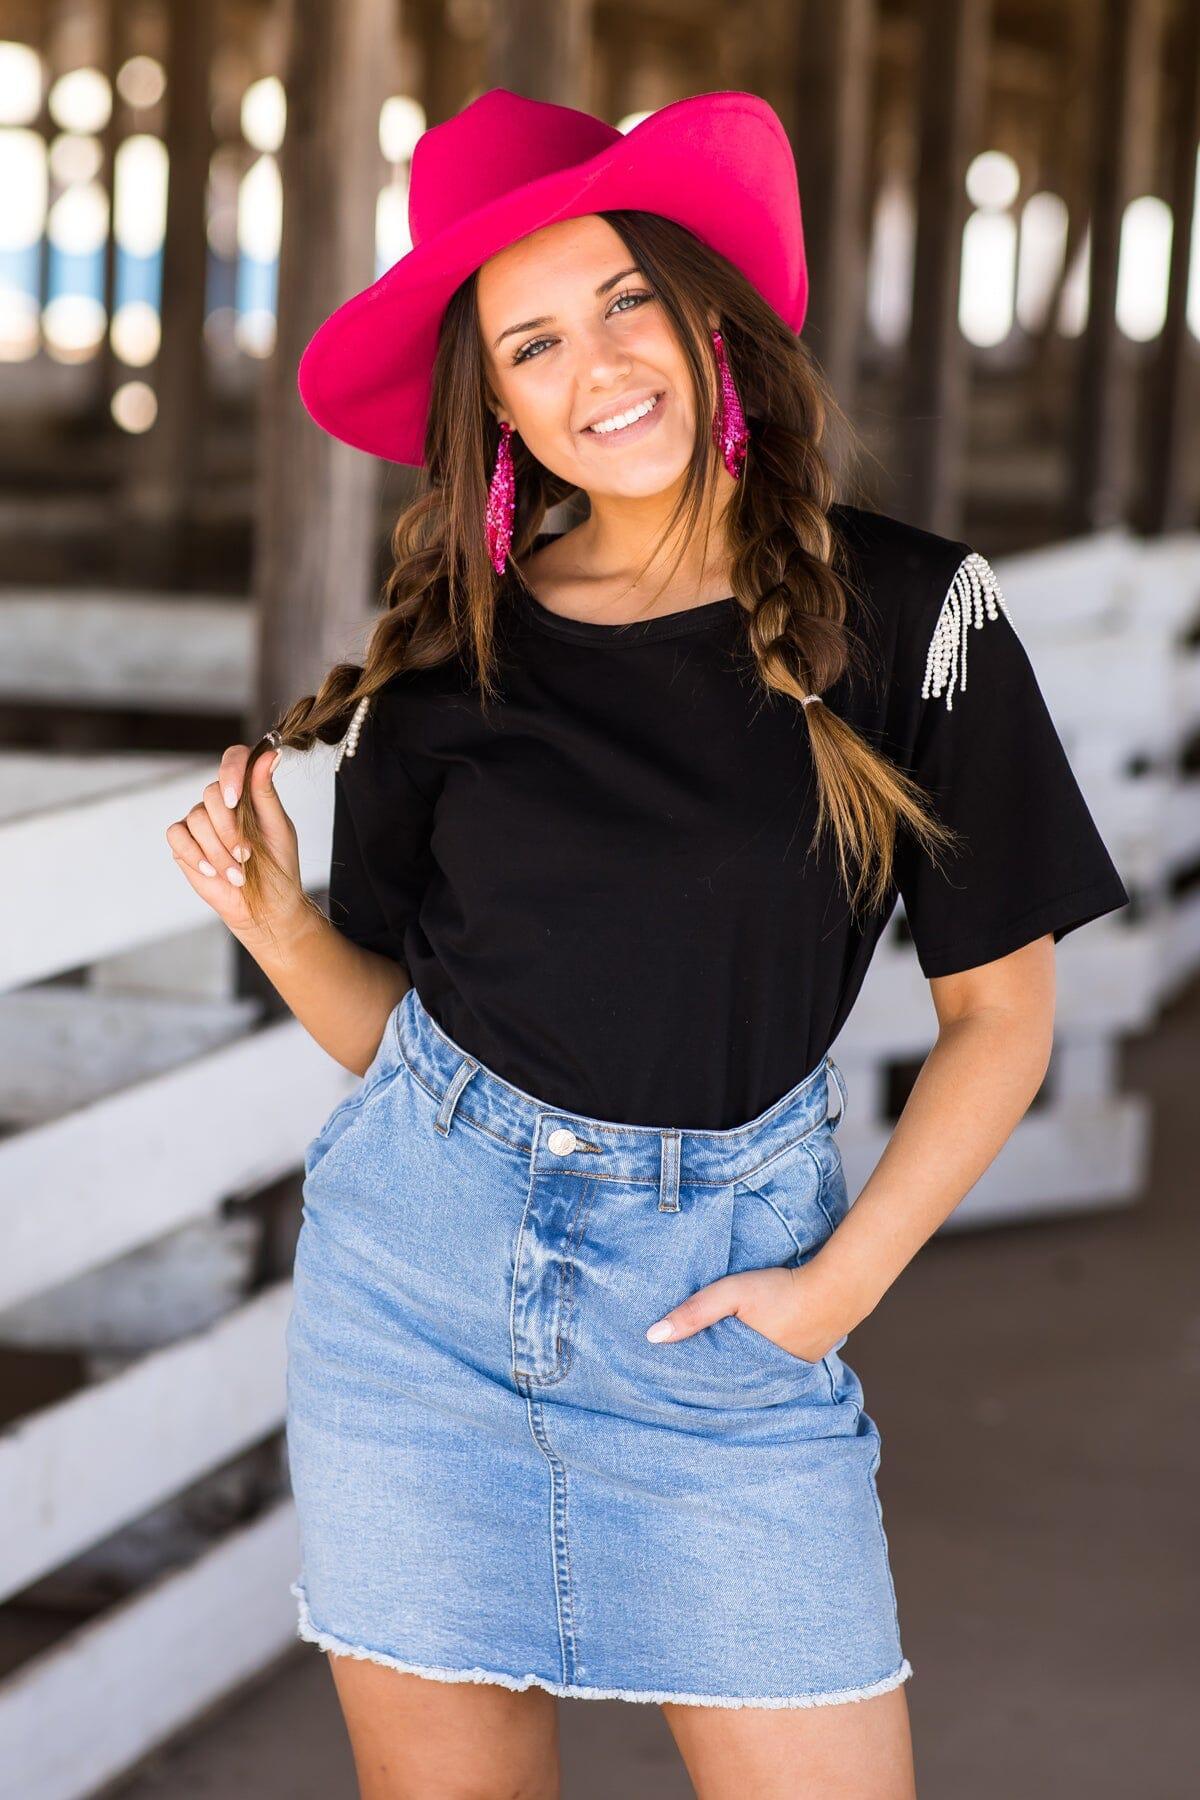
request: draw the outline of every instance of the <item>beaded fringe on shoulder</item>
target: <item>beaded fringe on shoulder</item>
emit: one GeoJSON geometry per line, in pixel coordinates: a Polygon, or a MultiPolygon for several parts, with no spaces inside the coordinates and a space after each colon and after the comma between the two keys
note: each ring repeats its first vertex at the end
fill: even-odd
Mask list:
{"type": "Polygon", "coordinates": [[[942,606],[928,648],[922,698],[945,696],[947,710],[952,710],[955,687],[964,691],[967,683],[967,658],[968,636],[971,626],[982,627],[986,620],[995,620],[1001,613],[1013,623],[994,571],[982,555],[973,551],[965,557],[955,574],[942,606]]]}
{"type": "Polygon", "coordinates": [[[355,753],[362,727],[368,712],[372,696],[364,695],[357,705],[346,733],[338,746],[334,763],[335,773],[339,768],[344,757],[352,757],[355,753]]]}

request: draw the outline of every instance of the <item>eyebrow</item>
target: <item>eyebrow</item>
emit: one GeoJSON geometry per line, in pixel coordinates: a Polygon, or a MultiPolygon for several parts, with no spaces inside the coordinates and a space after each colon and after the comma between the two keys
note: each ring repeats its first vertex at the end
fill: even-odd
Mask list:
{"type": "MultiPolygon", "coordinates": [[[[546,315],[507,327],[494,341],[493,349],[497,348],[506,337],[552,323],[554,315],[546,315]]],[[[596,288],[595,295],[600,298],[619,282],[629,276],[642,273],[637,266],[633,265],[611,276],[596,288]]]]}

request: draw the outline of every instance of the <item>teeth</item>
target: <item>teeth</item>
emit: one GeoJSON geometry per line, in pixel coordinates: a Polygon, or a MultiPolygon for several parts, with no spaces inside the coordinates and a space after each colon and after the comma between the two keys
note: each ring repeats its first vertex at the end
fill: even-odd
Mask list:
{"type": "Polygon", "coordinates": [[[626,427],[647,414],[657,404],[657,397],[655,396],[624,413],[612,417],[587,428],[597,435],[626,427]]]}

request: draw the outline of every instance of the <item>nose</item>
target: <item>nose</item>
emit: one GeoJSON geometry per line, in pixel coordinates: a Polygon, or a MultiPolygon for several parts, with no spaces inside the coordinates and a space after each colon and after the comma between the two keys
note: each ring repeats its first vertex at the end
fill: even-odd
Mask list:
{"type": "Polygon", "coordinates": [[[601,326],[597,326],[581,342],[579,356],[580,379],[586,385],[603,388],[627,378],[632,365],[632,359],[601,326]]]}

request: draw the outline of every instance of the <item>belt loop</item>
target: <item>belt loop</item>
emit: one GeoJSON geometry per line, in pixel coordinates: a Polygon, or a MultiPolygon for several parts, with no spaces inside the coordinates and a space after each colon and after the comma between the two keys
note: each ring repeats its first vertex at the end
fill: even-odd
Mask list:
{"type": "Polygon", "coordinates": [[[826,1058],[828,1071],[832,1074],[839,1094],[840,1102],[839,1111],[829,1121],[831,1131],[836,1131],[841,1124],[845,1116],[848,1099],[847,1086],[843,1075],[831,1056],[826,1058]]]}
{"type": "Polygon", "coordinates": [[[659,1211],[680,1211],[679,1195],[681,1151],[681,1132],[677,1129],[666,1129],[661,1132],[661,1145],[659,1211]]]}
{"type": "Polygon", "coordinates": [[[448,1086],[443,1097],[434,1121],[435,1128],[444,1136],[448,1136],[457,1101],[467,1083],[479,1068],[479,1064],[468,1056],[464,1056],[448,1086]]]}

